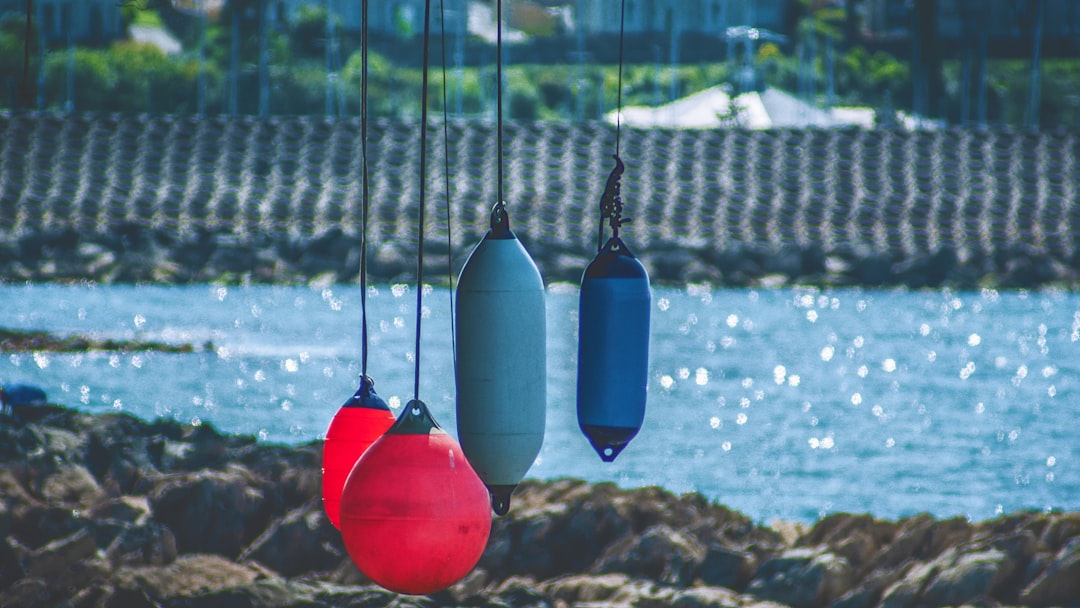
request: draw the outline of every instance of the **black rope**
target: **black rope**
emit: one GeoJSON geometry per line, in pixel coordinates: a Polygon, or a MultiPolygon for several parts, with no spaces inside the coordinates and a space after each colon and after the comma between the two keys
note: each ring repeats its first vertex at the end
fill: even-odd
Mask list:
{"type": "Polygon", "coordinates": [[[419,400],[420,358],[421,327],[423,298],[423,261],[426,196],[426,150],[427,144],[428,96],[431,0],[425,0],[421,109],[420,140],[420,153],[417,256],[416,313],[416,319],[414,383],[414,400],[419,400]]]}
{"type": "Polygon", "coordinates": [[[446,210],[447,244],[447,273],[449,282],[450,296],[449,300],[450,304],[452,359],[456,363],[456,337],[454,299],[453,295],[454,283],[452,259],[453,246],[451,208],[448,118],[447,87],[447,77],[446,62],[447,64],[445,17],[445,0],[440,0],[440,14],[442,39],[441,43],[442,55],[442,83],[444,170],[446,210]]]}
{"type": "Polygon", "coordinates": [[[618,58],[619,56],[618,69],[617,108],[616,121],[616,149],[615,153],[618,158],[620,151],[621,117],[621,109],[623,60],[624,48],[623,50],[625,25],[625,0],[621,1],[621,9],[619,44],[618,58]]]}
{"type": "Polygon", "coordinates": [[[367,140],[368,134],[367,113],[368,91],[368,14],[369,0],[363,0],[361,13],[362,21],[362,34],[361,55],[362,61],[361,84],[361,144],[362,192],[362,216],[360,272],[362,331],[362,376],[367,376],[368,347],[367,296],[367,242],[370,207],[367,140]]]}
{"type": "Polygon", "coordinates": [[[600,218],[598,224],[598,232],[597,251],[602,250],[604,245],[604,220],[608,219],[613,232],[612,237],[617,239],[619,235],[619,229],[622,224],[626,223],[630,220],[621,216],[623,205],[620,192],[621,188],[621,176],[625,168],[620,156],[621,134],[622,83],[625,23],[625,0],[622,0],[621,5],[618,62],[616,129],[616,142],[614,158],[616,164],[609,176],[600,202],[600,218]]]}
{"type": "Polygon", "coordinates": [[[503,193],[503,91],[502,68],[503,59],[502,48],[502,0],[497,0],[497,116],[497,160],[498,164],[497,193],[497,205],[502,206],[504,202],[503,193]]]}

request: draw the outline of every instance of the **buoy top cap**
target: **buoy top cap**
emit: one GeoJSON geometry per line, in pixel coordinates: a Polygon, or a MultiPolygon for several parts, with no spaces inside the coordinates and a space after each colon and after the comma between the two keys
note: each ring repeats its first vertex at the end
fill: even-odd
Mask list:
{"type": "Polygon", "coordinates": [[[491,211],[490,224],[490,230],[485,237],[488,239],[516,239],[516,235],[510,230],[508,214],[506,210],[506,206],[504,201],[500,201],[493,206],[491,211]]]}
{"type": "Polygon", "coordinates": [[[425,403],[418,399],[412,399],[406,406],[393,425],[386,431],[386,435],[427,434],[446,434],[434,419],[425,403]]]}
{"type": "Polygon", "coordinates": [[[612,237],[605,245],[585,270],[584,278],[648,278],[647,271],[637,258],[622,241],[619,237],[612,237]]]}
{"type": "Polygon", "coordinates": [[[342,407],[358,408],[364,408],[389,411],[390,409],[384,400],[375,392],[373,379],[369,376],[362,374],[360,376],[360,386],[354,394],[344,403],[342,407]]]}

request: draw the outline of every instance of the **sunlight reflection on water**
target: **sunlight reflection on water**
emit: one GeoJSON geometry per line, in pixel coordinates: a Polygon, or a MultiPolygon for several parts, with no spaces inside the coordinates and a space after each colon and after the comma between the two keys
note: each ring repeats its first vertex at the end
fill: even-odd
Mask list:
{"type": "MultiPolygon", "coordinates": [[[[1080,434],[1071,422],[1080,374],[1080,296],[1062,292],[925,292],[793,289],[764,291],[712,289],[701,285],[654,291],[648,410],[643,430],[614,464],[601,464],[578,430],[575,411],[577,290],[561,284],[548,293],[548,424],[544,447],[530,475],[543,478],[574,476],[632,486],[656,483],[677,492],[695,490],[763,521],[775,517],[809,520],[837,509],[893,517],[920,511],[985,519],[1002,509],[1080,508],[1080,479],[1076,451],[1080,434]]],[[[53,400],[90,411],[125,411],[147,418],[163,416],[258,436],[261,440],[299,444],[320,437],[335,410],[352,393],[360,365],[359,290],[353,287],[104,287],[33,285],[0,287],[0,327],[191,343],[207,349],[194,353],[5,353],[0,360],[0,381],[26,381],[45,386],[53,400]]],[[[369,289],[370,369],[380,393],[395,409],[412,397],[415,302],[406,284],[369,289]]],[[[454,432],[453,369],[448,291],[436,287],[425,298],[421,394],[445,429],[454,432]]]]}

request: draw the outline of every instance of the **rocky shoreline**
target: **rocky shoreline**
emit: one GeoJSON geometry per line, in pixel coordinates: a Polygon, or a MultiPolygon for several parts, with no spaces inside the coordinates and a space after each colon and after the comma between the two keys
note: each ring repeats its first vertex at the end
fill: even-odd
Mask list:
{"type": "MultiPolygon", "coordinates": [[[[270,284],[347,284],[357,282],[362,250],[360,237],[335,228],[313,237],[264,234],[240,236],[227,231],[194,230],[185,232],[144,228],[131,224],[100,233],[85,233],[67,227],[0,236],[0,282],[65,282],[190,284],[210,282],[270,284]]],[[[906,287],[911,288],[1034,288],[1056,285],[1073,288],[1080,283],[1080,261],[1059,259],[1048,253],[1025,247],[1004,248],[992,256],[962,256],[951,248],[901,258],[867,249],[841,248],[827,251],[819,246],[772,246],[743,243],[692,245],[658,242],[638,251],[654,285],[701,283],[729,286],[781,287],[786,285],[906,287]]],[[[555,239],[522,239],[548,282],[578,283],[591,258],[588,250],[574,249],[555,239]]],[[[414,282],[417,264],[411,242],[388,241],[373,247],[368,258],[368,275],[373,282],[414,282]]],[[[446,240],[426,245],[424,275],[431,283],[449,283],[446,240]]],[[[456,247],[451,256],[455,277],[468,254],[467,248],[456,247]]]]}
{"type": "Polygon", "coordinates": [[[321,510],[318,442],[294,447],[260,443],[251,437],[220,434],[209,423],[196,426],[165,420],[145,422],[123,413],[93,415],[53,405],[18,409],[0,419],[0,596],[2,606],[161,607],[482,606],[623,606],[853,608],[927,606],[1077,606],[1080,599],[1080,513],[1018,512],[983,522],[915,516],[892,522],[858,514],[833,514],[810,525],[762,524],[695,494],[677,496],[657,488],[625,489],[571,479],[523,482],[509,516],[495,519],[489,544],[476,570],[450,589],[427,597],[398,596],[372,585],[351,565],[339,536],[321,510]]]}
{"type": "MultiPolygon", "coordinates": [[[[18,330],[0,327],[0,352],[65,352],[116,351],[122,353],[138,351],[152,351],[176,353],[185,353],[196,352],[197,348],[189,343],[173,344],[155,341],[102,339],[79,334],[65,335],[57,335],[38,330],[18,330]]],[[[212,342],[202,345],[201,350],[213,350],[212,342]]]]}

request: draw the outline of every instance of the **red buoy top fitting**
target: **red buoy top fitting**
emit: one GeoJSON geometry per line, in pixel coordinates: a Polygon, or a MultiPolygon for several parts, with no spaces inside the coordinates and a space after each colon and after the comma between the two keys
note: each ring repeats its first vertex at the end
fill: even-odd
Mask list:
{"type": "Polygon", "coordinates": [[[492,517],[487,490],[465,457],[458,443],[435,422],[424,402],[413,399],[406,407],[392,427],[366,451],[356,464],[345,483],[341,505],[341,530],[346,549],[358,569],[376,583],[389,590],[407,594],[428,594],[447,588],[468,574],[480,559],[489,537],[492,517]]]}
{"type": "Polygon", "coordinates": [[[324,507],[328,518],[335,528],[339,528],[339,506],[342,489],[349,474],[360,457],[395,421],[394,415],[383,399],[376,394],[373,380],[368,376],[362,374],[360,387],[341,407],[333,418],[326,433],[323,448],[322,471],[322,495],[324,507]]]}

